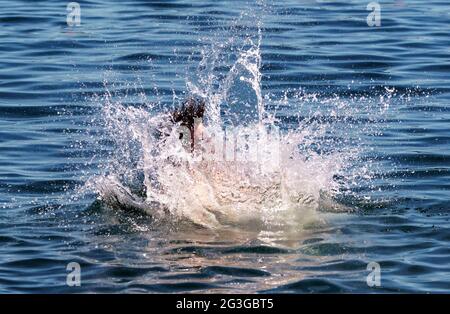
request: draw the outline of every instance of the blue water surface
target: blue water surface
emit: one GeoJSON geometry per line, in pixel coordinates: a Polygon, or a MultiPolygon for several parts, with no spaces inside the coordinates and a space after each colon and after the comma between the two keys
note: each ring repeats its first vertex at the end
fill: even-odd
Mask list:
{"type": "MultiPolygon", "coordinates": [[[[67,26],[66,2],[46,0],[33,2],[0,0],[0,293],[155,292],[280,292],[298,293],[321,292],[449,292],[450,286],[450,5],[447,1],[381,0],[381,27],[368,27],[368,1],[354,0],[342,1],[295,0],[255,2],[250,1],[176,0],[81,1],[81,26],[67,26]],[[357,107],[367,100],[375,106],[384,104],[390,96],[389,108],[384,108],[380,116],[359,114],[343,120],[335,116],[322,116],[327,122],[361,125],[374,124],[378,133],[360,137],[367,149],[365,158],[373,164],[373,175],[351,187],[353,198],[344,198],[344,202],[356,210],[350,213],[324,213],[327,223],[307,226],[305,232],[291,236],[273,236],[266,242],[263,235],[244,231],[170,230],[152,225],[151,218],[144,215],[108,209],[92,195],[70,198],[96,169],[99,148],[88,144],[101,133],[101,127],[92,122],[95,96],[105,93],[105,80],[111,83],[108,90],[118,94],[129,94],[128,101],[139,103],[139,92],[164,106],[172,106],[174,94],[183,95],[189,70],[196,68],[200,60],[200,46],[237,21],[249,21],[238,17],[249,8],[262,24],[262,89],[264,93],[279,96],[296,89],[317,97],[310,106],[338,99],[357,107]],[[81,287],[71,287],[66,284],[67,266],[71,261],[81,264],[81,287]],[[381,287],[370,287],[366,280],[370,272],[366,267],[372,261],[381,266],[381,287]],[[141,79],[138,90],[133,84],[141,79]]],[[[288,101],[278,112],[287,125],[300,109],[288,101]]],[[[256,21],[252,27],[247,27],[235,36],[258,32],[256,21]]],[[[105,140],[103,153],[107,156],[108,144],[105,140]]]]}

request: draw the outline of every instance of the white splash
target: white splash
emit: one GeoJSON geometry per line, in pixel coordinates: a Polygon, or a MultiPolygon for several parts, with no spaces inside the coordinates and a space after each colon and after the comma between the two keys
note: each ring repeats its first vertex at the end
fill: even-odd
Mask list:
{"type": "Polygon", "coordinates": [[[113,140],[117,148],[107,162],[102,175],[93,178],[87,183],[109,207],[124,209],[137,209],[154,217],[156,221],[178,224],[188,223],[208,228],[217,228],[221,226],[241,226],[297,224],[314,215],[325,195],[329,198],[339,191],[339,185],[334,178],[343,172],[352,153],[320,153],[302,149],[314,144],[326,131],[326,126],[304,125],[297,129],[287,129],[273,136],[267,136],[269,129],[275,127],[277,121],[265,111],[264,97],[261,87],[261,26],[256,41],[247,37],[241,48],[236,50],[236,57],[228,72],[218,77],[213,68],[223,61],[221,57],[225,50],[226,43],[203,53],[203,59],[200,64],[201,71],[197,80],[186,82],[191,95],[199,96],[207,101],[207,117],[203,131],[211,140],[203,142],[193,155],[180,140],[177,126],[170,125],[168,113],[155,114],[151,102],[140,108],[130,107],[117,102],[107,93],[104,100],[103,113],[109,138],[113,140]],[[246,148],[256,150],[257,158],[209,158],[197,152],[214,149],[217,157],[217,144],[211,144],[227,126],[223,118],[229,119],[231,114],[234,122],[229,125],[238,131],[237,138],[246,138],[246,148]],[[258,119],[251,119],[247,111],[240,113],[243,104],[230,104],[229,94],[237,84],[246,84],[253,90],[256,100],[255,104],[243,99],[247,106],[254,107],[258,119]],[[224,115],[220,114],[224,106],[235,107],[224,115]]]}

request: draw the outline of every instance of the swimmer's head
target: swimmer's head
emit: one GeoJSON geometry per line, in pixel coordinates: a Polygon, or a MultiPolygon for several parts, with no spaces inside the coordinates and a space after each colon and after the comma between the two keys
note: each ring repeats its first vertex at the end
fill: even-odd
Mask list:
{"type": "Polygon", "coordinates": [[[171,117],[174,123],[181,123],[182,126],[186,126],[190,130],[194,130],[195,120],[198,119],[203,119],[205,111],[205,103],[202,99],[188,98],[183,104],[180,108],[172,112],[171,117]]]}
{"type": "MultiPolygon", "coordinates": [[[[180,123],[181,126],[186,127],[189,131],[190,135],[191,151],[195,150],[194,149],[194,144],[198,135],[198,126],[196,126],[196,122],[200,121],[201,122],[204,116],[205,110],[205,103],[203,100],[194,98],[191,97],[184,102],[181,107],[171,113],[171,119],[173,123],[180,123]]],[[[180,139],[183,139],[183,134],[180,132],[180,139]]]]}

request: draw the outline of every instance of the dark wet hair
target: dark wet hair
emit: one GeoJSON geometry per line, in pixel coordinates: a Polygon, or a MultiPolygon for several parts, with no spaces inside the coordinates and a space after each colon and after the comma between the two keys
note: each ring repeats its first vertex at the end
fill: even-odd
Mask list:
{"type": "Polygon", "coordinates": [[[191,97],[184,102],[181,107],[172,112],[171,117],[173,123],[177,123],[181,122],[181,125],[189,128],[189,130],[193,130],[194,124],[196,118],[203,118],[205,110],[205,102],[201,99],[197,99],[191,97]]]}
{"type": "MultiPolygon", "coordinates": [[[[181,107],[177,109],[171,113],[171,119],[173,123],[181,123],[181,125],[186,127],[189,129],[191,138],[191,150],[193,153],[195,144],[194,143],[194,126],[196,118],[203,118],[205,111],[205,104],[204,100],[191,97],[184,102],[181,107]]],[[[182,135],[180,132],[180,139],[182,139],[182,135]]]]}

